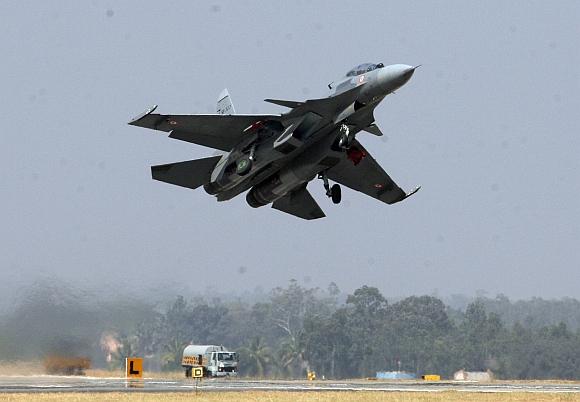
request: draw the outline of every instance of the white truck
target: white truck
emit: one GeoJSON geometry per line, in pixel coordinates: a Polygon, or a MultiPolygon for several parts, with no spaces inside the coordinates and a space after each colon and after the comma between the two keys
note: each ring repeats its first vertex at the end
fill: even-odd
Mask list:
{"type": "Polygon", "coordinates": [[[238,372],[238,358],[237,353],[229,351],[222,346],[210,345],[189,345],[183,350],[182,365],[185,370],[185,377],[192,377],[192,371],[194,367],[203,367],[204,376],[220,377],[223,376],[236,376],[238,372]]]}

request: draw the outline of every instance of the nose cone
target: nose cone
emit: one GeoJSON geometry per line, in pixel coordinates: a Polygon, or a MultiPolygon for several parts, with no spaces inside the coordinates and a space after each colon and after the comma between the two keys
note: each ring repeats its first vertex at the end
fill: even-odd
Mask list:
{"type": "Polygon", "coordinates": [[[414,67],[406,65],[402,65],[398,73],[403,83],[407,83],[413,75],[417,67],[414,67]]]}
{"type": "Polygon", "coordinates": [[[414,73],[417,67],[401,64],[387,66],[380,70],[379,80],[384,90],[388,92],[391,92],[399,88],[408,82],[414,73]]]}

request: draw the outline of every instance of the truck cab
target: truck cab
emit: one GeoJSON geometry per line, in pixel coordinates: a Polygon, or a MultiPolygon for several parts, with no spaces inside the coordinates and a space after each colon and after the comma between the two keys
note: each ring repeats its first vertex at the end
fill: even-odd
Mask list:
{"type": "Polygon", "coordinates": [[[208,366],[208,374],[211,374],[213,376],[218,376],[237,375],[237,368],[238,360],[237,353],[233,352],[225,351],[217,351],[211,353],[210,360],[208,366]]]}

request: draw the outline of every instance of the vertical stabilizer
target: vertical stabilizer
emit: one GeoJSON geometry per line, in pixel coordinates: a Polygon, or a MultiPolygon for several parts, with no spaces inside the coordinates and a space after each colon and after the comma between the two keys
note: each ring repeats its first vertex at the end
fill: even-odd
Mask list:
{"type": "Polygon", "coordinates": [[[228,91],[226,87],[220,94],[218,98],[217,105],[217,113],[224,115],[230,115],[235,114],[235,110],[228,91]]]}

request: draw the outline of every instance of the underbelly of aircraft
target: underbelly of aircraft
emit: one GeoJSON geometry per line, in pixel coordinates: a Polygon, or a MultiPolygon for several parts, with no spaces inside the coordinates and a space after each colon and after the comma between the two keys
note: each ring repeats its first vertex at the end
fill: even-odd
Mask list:
{"type": "Polygon", "coordinates": [[[241,177],[234,172],[224,176],[218,181],[204,185],[205,192],[216,196],[218,201],[226,201],[250,189],[246,197],[247,203],[253,207],[264,206],[273,202],[303,185],[314,178],[319,173],[335,165],[340,159],[336,157],[330,157],[330,154],[337,153],[331,149],[337,140],[337,132],[335,128],[331,128],[312,144],[308,144],[303,150],[289,158],[284,158],[267,164],[259,169],[254,173],[241,177]]]}

